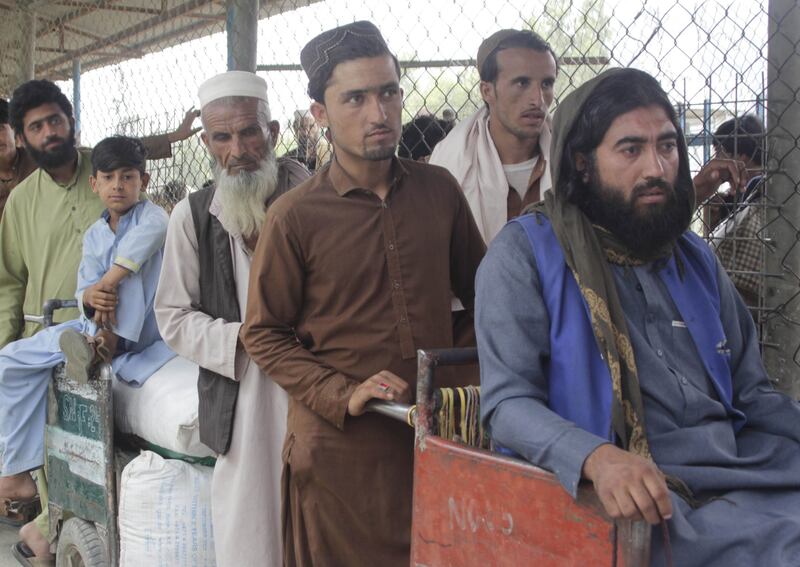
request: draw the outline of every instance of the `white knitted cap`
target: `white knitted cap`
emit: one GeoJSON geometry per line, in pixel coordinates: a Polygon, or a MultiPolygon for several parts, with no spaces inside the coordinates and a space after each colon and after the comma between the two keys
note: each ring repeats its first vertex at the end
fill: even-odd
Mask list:
{"type": "Polygon", "coordinates": [[[220,98],[234,96],[249,97],[263,100],[268,103],[267,92],[267,84],[265,80],[253,73],[245,71],[229,71],[214,76],[203,82],[198,89],[198,95],[201,109],[211,102],[220,98]]]}

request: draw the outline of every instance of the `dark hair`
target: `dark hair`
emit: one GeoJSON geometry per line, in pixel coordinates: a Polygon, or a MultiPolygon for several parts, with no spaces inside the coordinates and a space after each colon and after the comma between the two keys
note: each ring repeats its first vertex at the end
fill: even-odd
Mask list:
{"type": "Polygon", "coordinates": [[[137,170],[143,175],[145,171],[146,149],[141,140],[124,136],[113,136],[104,139],[95,146],[91,155],[92,171],[95,176],[98,171],[111,172],[121,168],[132,168],[137,170]]]}
{"type": "Polygon", "coordinates": [[[764,128],[760,119],[752,114],[748,114],[725,121],[718,127],[713,136],[713,145],[717,148],[721,148],[731,156],[746,155],[758,165],[763,166],[763,152],[764,128]]]}
{"type": "Polygon", "coordinates": [[[488,56],[479,70],[480,81],[495,82],[499,73],[499,68],[497,60],[497,54],[502,50],[512,48],[525,48],[541,52],[549,52],[552,56],[556,64],[556,72],[559,72],[558,59],[550,44],[541,37],[532,31],[528,30],[519,30],[514,34],[502,40],[498,45],[488,56]]]}
{"type": "Polygon", "coordinates": [[[558,178],[566,183],[566,196],[571,202],[576,203],[581,200],[586,185],[582,180],[583,172],[577,170],[575,156],[580,153],[593,163],[595,151],[602,141],[608,129],[616,118],[638,108],[657,105],[663,109],[677,131],[680,160],[678,176],[679,181],[690,177],[685,140],[677,119],[676,113],[665,92],[654,77],[635,69],[624,69],[607,78],[598,84],[580,108],[565,140],[558,178]]]}
{"type": "Polygon", "coordinates": [[[388,49],[381,39],[369,36],[352,38],[346,44],[346,49],[344,43],[332,53],[328,63],[323,65],[313,77],[309,78],[308,93],[311,98],[320,104],[324,104],[324,93],[335,68],[341,63],[355,59],[391,56],[399,80],[401,73],[398,59],[388,49]]]}
{"type": "Polygon", "coordinates": [[[0,97],[0,125],[9,123],[9,103],[4,99],[0,97]]]}
{"type": "Polygon", "coordinates": [[[399,157],[417,160],[422,157],[429,156],[436,144],[444,138],[452,127],[452,123],[429,116],[419,116],[403,126],[398,152],[399,157]]]}
{"type": "Polygon", "coordinates": [[[73,116],[72,105],[57,85],[47,80],[32,80],[22,84],[14,90],[9,106],[10,123],[16,134],[22,135],[24,130],[24,118],[27,112],[45,104],[52,103],[57,104],[70,120],[73,116]]]}

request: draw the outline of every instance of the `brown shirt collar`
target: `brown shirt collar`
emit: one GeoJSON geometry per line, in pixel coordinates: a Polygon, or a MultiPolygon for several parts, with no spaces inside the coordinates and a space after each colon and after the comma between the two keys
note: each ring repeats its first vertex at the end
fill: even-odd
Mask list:
{"type": "Polygon", "coordinates": [[[547,162],[543,153],[540,150],[539,158],[535,164],[528,182],[528,190],[530,190],[534,185],[538,183],[544,173],[547,162]]]}
{"type": "MultiPolygon", "coordinates": [[[[357,189],[362,189],[371,190],[371,188],[361,187],[353,178],[339,163],[334,153],[329,165],[328,173],[329,179],[334,189],[339,196],[345,196],[351,191],[357,189]]],[[[398,186],[401,179],[408,174],[408,170],[396,156],[393,156],[391,168],[392,184],[393,188],[398,186]]]]}

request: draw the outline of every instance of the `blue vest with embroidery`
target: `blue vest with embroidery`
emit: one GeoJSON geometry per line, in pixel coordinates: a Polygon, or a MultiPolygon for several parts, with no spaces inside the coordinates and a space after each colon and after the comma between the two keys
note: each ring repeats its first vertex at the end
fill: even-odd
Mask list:
{"type": "MultiPolygon", "coordinates": [[[[611,418],[612,388],[609,370],[601,356],[592,330],[588,306],[564,258],[561,247],[548,218],[534,213],[512,220],[524,228],[536,260],[544,300],[550,319],[550,359],[547,367],[549,388],[549,407],[560,416],[601,437],[612,440],[611,418]]],[[[708,374],[737,431],[745,424],[745,415],[732,406],[732,380],[729,362],[730,357],[720,317],[720,302],[715,259],[706,242],[688,230],[678,239],[674,254],[659,273],[687,327],[708,374]],[[675,259],[675,254],[681,254],[684,269],[683,278],[679,275],[675,259]]]]}

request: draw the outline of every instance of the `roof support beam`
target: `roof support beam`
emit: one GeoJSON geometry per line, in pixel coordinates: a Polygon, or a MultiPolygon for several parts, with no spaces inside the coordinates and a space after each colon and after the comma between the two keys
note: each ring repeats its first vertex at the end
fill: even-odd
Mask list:
{"type": "Polygon", "coordinates": [[[97,5],[85,2],[58,2],[59,5],[89,9],[92,11],[96,11],[101,10],[119,12],[158,15],[162,13],[160,9],[134,6],[120,5],[105,5],[98,7],[97,5]]]}
{"type": "Polygon", "coordinates": [[[57,32],[61,26],[70,22],[76,20],[104,7],[111,5],[118,0],[98,0],[97,2],[91,3],[87,3],[77,10],[69,12],[58,18],[53,19],[38,32],[37,37],[42,37],[49,34],[57,32]]]}
{"type": "MultiPolygon", "coordinates": [[[[107,38],[82,29],[75,26],[64,25],[63,29],[74,34],[91,39],[98,42],[104,41],[107,38]]],[[[144,55],[142,52],[122,43],[117,44],[110,47],[118,49],[122,52],[127,52],[132,57],[141,57],[144,55]]]]}
{"type": "MultiPolygon", "coordinates": [[[[150,47],[168,42],[176,38],[180,38],[195,35],[198,31],[208,30],[210,23],[203,21],[172,30],[171,32],[157,36],[132,45],[132,49],[145,51],[150,47]]],[[[124,53],[116,53],[95,51],[88,57],[97,57],[89,63],[85,61],[82,65],[85,70],[100,68],[110,64],[115,64],[125,59],[124,53]]],[[[57,73],[49,75],[52,80],[68,80],[70,77],[70,69],[64,68],[57,73]]]]}
{"type": "Polygon", "coordinates": [[[190,0],[159,16],[147,19],[116,34],[110,36],[94,44],[82,47],[62,56],[44,63],[40,67],[40,71],[44,73],[68,63],[77,58],[84,60],[86,56],[103,49],[120,43],[136,36],[170,20],[180,17],[199,9],[209,4],[211,0],[190,0]]]}

